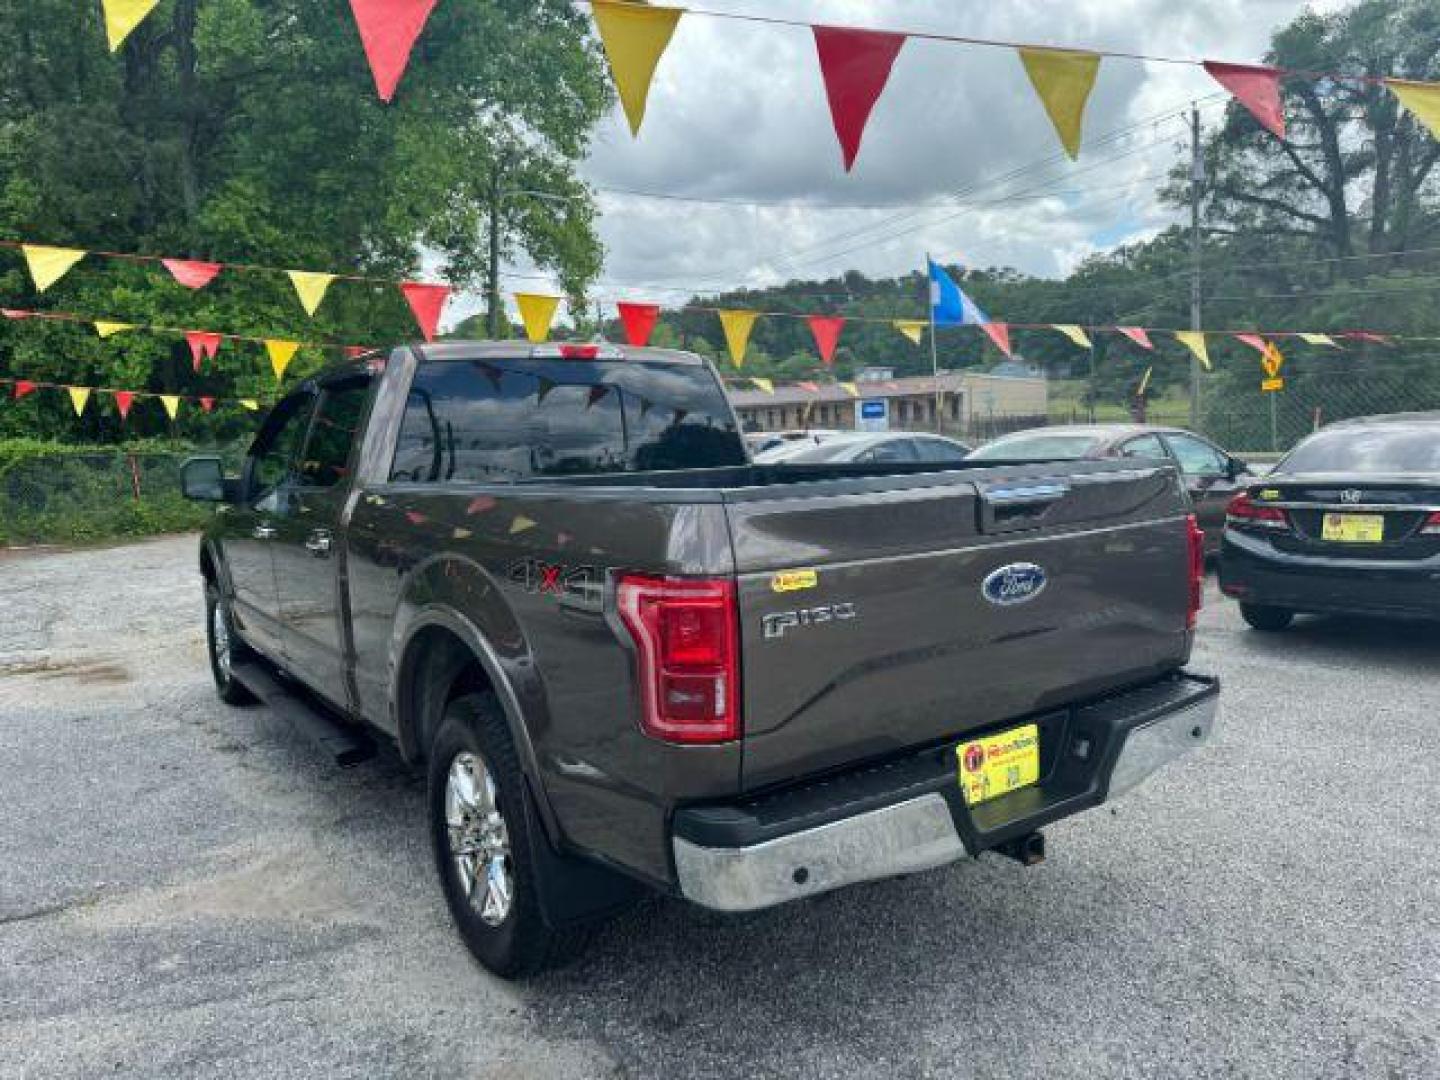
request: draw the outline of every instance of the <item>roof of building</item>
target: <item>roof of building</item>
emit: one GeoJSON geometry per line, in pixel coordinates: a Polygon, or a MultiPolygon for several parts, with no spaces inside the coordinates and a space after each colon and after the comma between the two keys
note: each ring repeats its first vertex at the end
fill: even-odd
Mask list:
{"type": "MultiPolygon", "coordinates": [[[[859,381],[854,384],[862,399],[931,396],[938,392],[953,393],[972,388],[975,383],[993,381],[1010,384],[1026,381],[1023,377],[1007,377],[978,372],[965,371],[961,372],[943,372],[938,376],[903,377],[887,380],[859,381]]],[[[773,394],[758,390],[730,388],[729,395],[735,407],[777,406],[786,404],[840,402],[852,400],[853,396],[836,383],[818,385],[816,390],[807,390],[793,384],[777,386],[773,394]]],[[[1044,382],[1043,378],[1034,378],[1033,382],[1044,382]]]]}

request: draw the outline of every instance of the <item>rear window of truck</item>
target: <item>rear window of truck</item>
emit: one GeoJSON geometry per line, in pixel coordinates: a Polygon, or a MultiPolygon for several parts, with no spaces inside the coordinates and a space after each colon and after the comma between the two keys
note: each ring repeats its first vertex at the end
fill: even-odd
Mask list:
{"type": "Polygon", "coordinates": [[[719,383],[707,367],[666,363],[550,360],[448,359],[425,362],[416,371],[400,430],[390,476],[393,482],[513,482],[528,478],[743,466],[748,460],[733,416],[719,383]]]}

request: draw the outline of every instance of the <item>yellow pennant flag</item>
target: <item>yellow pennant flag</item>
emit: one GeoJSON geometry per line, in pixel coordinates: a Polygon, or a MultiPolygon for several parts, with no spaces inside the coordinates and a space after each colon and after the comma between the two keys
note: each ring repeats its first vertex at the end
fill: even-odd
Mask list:
{"type": "Polygon", "coordinates": [[[1436,138],[1440,140],[1440,84],[1391,79],[1384,79],[1385,83],[1405,108],[1430,130],[1436,138]]]}
{"type": "Polygon", "coordinates": [[[546,341],[559,303],[559,297],[535,294],[518,293],[514,295],[529,341],[533,343],[540,343],[546,341]]]}
{"type": "Polygon", "coordinates": [[[329,287],[336,278],[334,274],[296,271],[286,271],[308,316],[313,317],[324,298],[329,287]]]}
{"type": "Polygon", "coordinates": [[[648,95],[657,65],[668,45],[684,10],[679,8],[643,7],[629,2],[619,3],[608,0],[593,0],[592,12],[617,90],[633,136],[637,137],[644,118],[648,95]]]}
{"type": "Polygon", "coordinates": [[[1142,397],[1146,394],[1153,372],[1153,365],[1146,369],[1136,392],[1136,397],[1142,397]]]}
{"type": "Polygon", "coordinates": [[[859,398],[859,390],[856,382],[839,382],[839,387],[852,398],[859,398]]]}
{"type": "Polygon", "coordinates": [[[1079,347],[1088,349],[1092,347],[1091,340],[1080,326],[1071,324],[1052,324],[1054,329],[1064,334],[1079,347]]]}
{"type": "Polygon", "coordinates": [[[180,400],[179,396],[173,395],[159,395],[162,404],[170,420],[174,421],[177,417],[180,400]]]}
{"type": "Polygon", "coordinates": [[[298,343],[284,340],[265,340],[265,346],[277,381],[282,380],[287,369],[299,348],[298,343]]]}
{"type": "Polygon", "coordinates": [[[67,390],[75,412],[77,416],[82,416],[91,394],[91,389],[87,387],[76,387],[70,386],[67,390]]]}
{"type": "Polygon", "coordinates": [[[924,321],[918,320],[897,320],[891,325],[916,345],[921,343],[924,330],[928,324],[924,321]]]}
{"type": "Polygon", "coordinates": [[[1339,348],[1338,344],[1329,335],[1314,333],[1300,333],[1298,336],[1304,341],[1309,344],[1339,348]]]}
{"type": "Polygon", "coordinates": [[[1031,82],[1042,102],[1069,157],[1073,160],[1079,157],[1084,110],[1098,73],[1101,57],[1094,53],[1068,50],[1019,48],[1018,53],[1031,82]]]}
{"type": "Polygon", "coordinates": [[[767,394],[773,394],[775,393],[773,380],[767,378],[753,377],[750,380],[753,385],[767,394]]]}
{"type": "Polygon", "coordinates": [[[240,399],[239,403],[245,410],[253,412],[259,410],[259,403],[254,399],[240,399]]]}
{"type": "Polygon", "coordinates": [[[22,245],[22,250],[37,291],[43,292],[64,277],[67,272],[87,254],[83,250],[30,245],[22,245]]]}
{"type": "Polygon", "coordinates": [[[732,362],[737,368],[743,365],[752,329],[759,316],[758,312],[738,310],[722,310],[718,312],[732,362]]]}
{"type": "Polygon", "coordinates": [[[512,522],[509,531],[510,535],[515,535],[536,527],[536,522],[523,515],[517,515],[512,522]]]}
{"type": "Polygon", "coordinates": [[[129,35],[151,12],[158,5],[158,0],[103,0],[104,15],[109,46],[112,52],[117,51],[129,35]]]}
{"type": "Polygon", "coordinates": [[[134,324],[97,320],[94,324],[96,331],[101,338],[108,338],[125,331],[134,329],[134,324]]]}
{"type": "Polygon", "coordinates": [[[1194,331],[1175,331],[1175,338],[1189,349],[1201,363],[1205,370],[1212,370],[1204,332],[1194,331]]]}

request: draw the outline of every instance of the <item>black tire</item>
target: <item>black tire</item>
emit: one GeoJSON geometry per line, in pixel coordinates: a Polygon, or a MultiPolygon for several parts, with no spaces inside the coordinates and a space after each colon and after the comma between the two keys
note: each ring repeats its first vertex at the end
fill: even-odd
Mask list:
{"type": "MultiPolygon", "coordinates": [[[[569,959],[581,950],[590,937],[587,926],[553,928],[544,920],[540,895],[541,879],[534,864],[532,844],[546,844],[544,836],[532,835],[536,820],[524,776],[501,706],[491,693],[473,693],[456,698],[447,707],[429,753],[427,805],[433,852],[445,897],[460,935],[473,955],[493,974],[512,979],[532,975],[569,959]],[[452,766],[466,771],[465,754],[471,771],[476,760],[488,771],[495,789],[493,804],[497,807],[508,844],[510,904],[499,920],[482,886],[479,862],[473,863],[468,889],[452,844],[446,805],[452,766]]],[[[475,823],[486,816],[482,811],[464,818],[475,823]]],[[[467,835],[474,838],[476,825],[466,825],[467,835]]]]}
{"type": "Polygon", "coordinates": [[[213,581],[207,581],[205,589],[207,648],[212,674],[220,700],[234,707],[255,704],[259,700],[245,686],[234,679],[229,668],[234,664],[253,660],[255,655],[235,632],[228,604],[213,581]],[[224,628],[229,645],[228,664],[222,657],[217,636],[217,615],[224,628]]]}
{"type": "Polygon", "coordinates": [[[1242,603],[1240,607],[1242,617],[1254,630],[1270,633],[1279,633],[1289,628],[1295,617],[1295,613],[1288,609],[1261,605],[1242,603]]]}

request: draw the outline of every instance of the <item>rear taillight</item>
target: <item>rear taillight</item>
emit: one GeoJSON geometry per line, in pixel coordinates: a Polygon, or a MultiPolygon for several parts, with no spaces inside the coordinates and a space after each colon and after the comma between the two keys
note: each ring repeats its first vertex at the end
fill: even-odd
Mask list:
{"type": "Polygon", "coordinates": [[[1197,625],[1198,615],[1203,605],[1205,571],[1204,534],[1199,526],[1195,515],[1190,515],[1187,519],[1189,574],[1189,596],[1187,618],[1187,629],[1193,629],[1197,625]]]}
{"type": "Polygon", "coordinates": [[[1276,507],[1257,504],[1248,493],[1242,491],[1234,496],[1226,508],[1227,524],[1233,526],[1284,529],[1288,528],[1288,522],[1284,511],[1276,507]]]}
{"type": "Polygon", "coordinates": [[[662,578],[622,573],[618,580],[617,601],[619,617],[635,641],[642,703],[642,729],[651,737],[679,744],[716,743],[738,739],[741,733],[738,670],[738,623],[735,586],[729,579],[662,578]]]}
{"type": "Polygon", "coordinates": [[[1440,510],[1430,514],[1424,523],[1421,530],[1422,534],[1429,535],[1440,535],[1440,510]]]}

